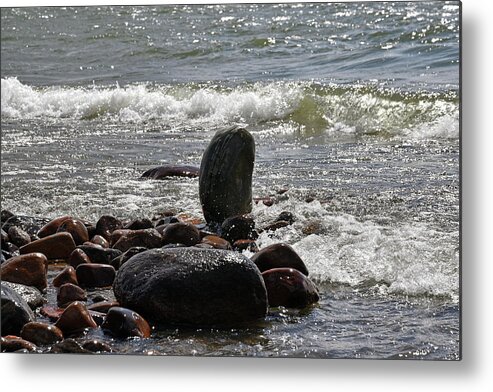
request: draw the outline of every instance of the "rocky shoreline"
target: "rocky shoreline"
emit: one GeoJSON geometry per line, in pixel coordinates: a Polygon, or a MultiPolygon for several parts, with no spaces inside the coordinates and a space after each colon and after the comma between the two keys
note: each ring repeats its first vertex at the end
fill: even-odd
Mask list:
{"type": "MultiPolygon", "coordinates": [[[[128,221],[106,214],[93,223],[68,215],[50,219],[17,215],[5,210],[1,212],[1,293],[2,301],[1,352],[60,352],[93,353],[113,352],[113,347],[103,340],[75,340],[91,329],[98,329],[113,339],[139,338],[144,339],[151,337],[154,330],[163,326],[212,327],[243,327],[265,318],[270,307],[304,308],[319,301],[318,289],[308,276],[308,270],[302,260],[288,244],[274,244],[259,250],[256,241],[259,231],[251,214],[252,198],[251,185],[255,148],[253,138],[246,129],[234,127],[217,132],[204,154],[200,170],[192,167],[157,168],[148,170],[142,177],[161,180],[169,176],[199,176],[200,197],[205,219],[185,213],[165,211],[152,217],[128,221]],[[105,297],[93,294],[99,289],[113,294],[105,297]],[[50,291],[56,290],[56,299],[46,295],[50,291]],[[246,250],[254,254],[250,259],[242,253],[246,250]]],[[[283,211],[278,218],[262,230],[272,230],[292,224],[295,218],[289,211],[283,211]]]]}

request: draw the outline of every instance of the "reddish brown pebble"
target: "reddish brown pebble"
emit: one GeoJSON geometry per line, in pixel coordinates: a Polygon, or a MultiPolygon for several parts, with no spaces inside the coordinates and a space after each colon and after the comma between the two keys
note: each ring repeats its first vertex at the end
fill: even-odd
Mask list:
{"type": "Polygon", "coordinates": [[[90,264],[82,264],[77,267],[76,271],[77,279],[81,287],[104,287],[111,286],[115,278],[116,272],[114,267],[110,265],[102,264],[92,263],[90,264]]]}
{"type": "Polygon", "coordinates": [[[46,305],[42,307],[40,311],[41,315],[42,315],[48,318],[52,321],[54,321],[58,320],[61,315],[64,311],[64,309],[63,308],[55,307],[50,305],[46,305]]]}
{"type": "Polygon", "coordinates": [[[300,257],[290,245],[281,243],[277,243],[262,249],[250,258],[257,266],[261,272],[274,268],[293,268],[298,270],[308,276],[308,270],[300,257]]]}
{"type": "Polygon", "coordinates": [[[21,337],[39,346],[53,344],[63,340],[63,334],[61,330],[55,326],[50,324],[39,322],[32,322],[25,324],[21,331],[21,337]]]}
{"type": "Polygon", "coordinates": [[[68,262],[74,269],[78,267],[80,264],[84,264],[91,263],[90,259],[87,255],[82,249],[76,248],[70,255],[68,261],[68,262]]]}
{"type": "Polygon", "coordinates": [[[133,230],[118,239],[118,240],[112,247],[123,252],[124,252],[133,247],[145,247],[149,249],[154,248],[158,248],[162,246],[162,237],[160,233],[155,229],[151,228],[152,229],[133,230]]]}
{"type": "Polygon", "coordinates": [[[43,253],[48,259],[68,259],[71,253],[75,248],[76,246],[72,237],[71,234],[64,232],[59,232],[32,242],[20,248],[20,254],[24,254],[28,253],[37,252],[43,253]]]}
{"type": "Polygon", "coordinates": [[[74,241],[76,245],[80,245],[87,241],[89,241],[89,237],[87,229],[83,222],[79,220],[75,219],[68,219],[63,221],[56,232],[66,232],[71,234],[74,241]]]}
{"type": "Polygon", "coordinates": [[[137,313],[129,309],[120,307],[112,307],[107,314],[104,322],[101,327],[105,330],[109,330],[113,334],[120,337],[138,336],[144,338],[150,337],[151,329],[146,320],[137,313]]]}
{"type": "Polygon", "coordinates": [[[275,268],[263,272],[262,274],[267,292],[269,306],[275,307],[280,306],[295,308],[303,308],[319,300],[318,290],[311,280],[304,275],[298,270],[290,268],[275,268]]]}
{"type": "Polygon", "coordinates": [[[112,246],[117,243],[119,239],[132,232],[132,230],[128,229],[120,229],[113,231],[109,240],[110,246],[112,246]]]}
{"type": "Polygon", "coordinates": [[[262,200],[262,201],[264,205],[269,207],[273,205],[274,204],[274,200],[270,198],[268,199],[266,199],[262,200]]]}
{"type": "Polygon", "coordinates": [[[109,345],[101,341],[97,340],[87,340],[82,343],[82,348],[89,351],[97,353],[107,352],[111,352],[114,350],[109,345]]]}
{"type": "Polygon", "coordinates": [[[65,337],[71,334],[82,330],[86,328],[97,328],[97,324],[93,319],[86,307],[83,303],[77,301],[70,304],[61,315],[55,324],[59,329],[60,327],[65,337]]]}
{"type": "Polygon", "coordinates": [[[59,287],[57,295],[57,305],[61,307],[66,307],[71,303],[75,301],[87,301],[87,296],[85,290],[84,290],[78,286],[71,283],[66,283],[59,287]]]}
{"type": "Polygon", "coordinates": [[[74,267],[70,266],[68,266],[62,270],[53,280],[52,283],[54,287],[59,287],[66,283],[71,283],[76,285],[78,284],[76,274],[74,267]]]}
{"type": "Polygon", "coordinates": [[[43,238],[56,233],[59,227],[65,220],[73,218],[70,216],[62,216],[52,220],[45,225],[39,230],[37,234],[39,238],[43,238]]]}
{"type": "Polygon", "coordinates": [[[100,235],[96,235],[91,239],[91,243],[93,243],[97,245],[99,245],[104,248],[109,248],[110,246],[109,242],[103,237],[100,235]]]}
{"type": "Polygon", "coordinates": [[[217,249],[231,250],[232,248],[230,242],[218,236],[210,235],[206,235],[208,236],[203,237],[201,241],[202,244],[208,244],[217,249]]]}
{"type": "Polygon", "coordinates": [[[201,241],[200,234],[197,228],[191,224],[182,222],[170,224],[165,228],[162,235],[163,239],[163,245],[172,244],[182,244],[188,246],[193,246],[201,241]]]}
{"type": "Polygon", "coordinates": [[[26,340],[16,336],[8,335],[0,338],[0,342],[1,352],[15,352],[20,350],[24,350],[29,352],[33,352],[37,350],[36,345],[26,340]]]}
{"type": "Polygon", "coordinates": [[[109,215],[105,215],[100,217],[100,218],[96,224],[96,228],[97,234],[101,235],[109,241],[111,235],[113,231],[123,228],[122,222],[118,219],[109,215]]]}
{"type": "Polygon", "coordinates": [[[101,301],[103,302],[98,302],[88,306],[88,310],[96,311],[97,312],[106,313],[108,312],[110,308],[117,306],[120,304],[116,301],[101,301]]]}
{"type": "Polygon", "coordinates": [[[1,278],[2,280],[14,283],[19,283],[28,286],[33,286],[40,290],[44,290],[47,286],[47,267],[48,263],[46,257],[40,253],[30,253],[10,258],[1,265],[1,278]]]}

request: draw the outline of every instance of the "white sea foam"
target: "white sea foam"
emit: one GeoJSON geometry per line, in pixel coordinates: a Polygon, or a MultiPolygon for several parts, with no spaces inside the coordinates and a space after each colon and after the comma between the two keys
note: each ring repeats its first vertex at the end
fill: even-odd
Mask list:
{"type": "Polygon", "coordinates": [[[267,208],[256,206],[255,212],[259,219],[267,219],[266,214],[271,218],[284,208],[294,212],[297,220],[293,225],[278,230],[274,233],[263,232],[257,243],[262,247],[279,242],[290,243],[305,262],[313,280],[319,283],[331,282],[353,286],[369,285],[381,293],[392,293],[408,295],[423,295],[444,296],[458,302],[459,294],[459,274],[458,233],[447,233],[438,231],[423,223],[410,223],[388,226],[369,221],[360,221],[350,214],[331,214],[316,201],[309,203],[282,204],[267,208]],[[303,228],[310,221],[318,221],[318,232],[308,235],[302,234],[303,228]]]}
{"type": "Polygon", "coordinates": [[[409,139],[456,139],[459,135],[459,110],[456,101],[417,95],[411,100],[399,95],[388,96],[367,88],[341,88],[333,85],[320,89],[314,89],[307,83],[281,82],[240,86],[233,88],[221,88],[190,86],[153,86],[141,84],[122,87],[59,87],[35,88],[22,83],[16,78],[1,79],[1,112],[3,118],[25,119],[42,118],[63,118],[86,119],[107,118],[112,121],[127,123],[139,123],[157,120],[175,127],[222,125],[236,122],[251,125],[269,123],[256,131],[265,136],[307,131],[323,132],[335,138],[340,137],[369,135],[409,139]]]}

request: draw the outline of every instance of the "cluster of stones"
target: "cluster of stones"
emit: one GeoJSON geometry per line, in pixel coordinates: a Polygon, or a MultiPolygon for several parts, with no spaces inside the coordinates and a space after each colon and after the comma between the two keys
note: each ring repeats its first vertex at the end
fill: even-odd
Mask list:
{"type": "MultiPolygon", "coordinates": [[[[292,247],[286,244],[275,244],[259,250],[255,242],[259,233],[250,214],[252,202],[251,187],[254,153],[253,138],[245,129],[232,128],[217,133],[204,154],[200,171],[200,197],[205,220],[185,214],[168,211],[153,217],[127,221],[108,215],[101,216],[95,224],[70,216],[62,216],[52,220],[13,215],[7,211],[2,211],[1,299],[2,303],[1,351],[36,351],[48,349],[52,352],[105,352],[113,349],[101,341],[75,339],[89,329],[100,328],[106,333],[118,338],[135,337],[146,338],[151,335],[151,325],[237,326],[252,323],[266,316],[269,307],[303,308],[318,301],[318,290],[309,278],[306,266],[292,247]],[[112,288],[116,301],[94,301],[88,306],[88,291],[96,288],[112,288]],[[57,290],[56,303],[47,303],[44,294],[51,287],[57,290]],[[63,264],[63,269],[48,283],[48,269],[63,264]],[[254,254],[250,259],[243,254],[247,250],[254,254]]],[[[284,211],[266,230],[273,230],[293,223],[294,215],[284,211]]],[[[187,166],[186,173],[196,173],[187,166]]],[[[149,171],[151,177],[158,174],[149,171]]]]}

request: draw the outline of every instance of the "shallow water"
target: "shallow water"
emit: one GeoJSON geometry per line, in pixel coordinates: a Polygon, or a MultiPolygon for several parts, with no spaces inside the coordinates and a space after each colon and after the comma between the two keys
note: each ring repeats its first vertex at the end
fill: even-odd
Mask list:
{"type": "Polygon", "coordinates": [[[282,241],[292,244],[304,260],[322,295],[319,305],[301,312],[273,308],[265,321],[254,328],[228,331],[157,329],[150,340],[111,341],[119,352],[176,355],[239,355],[338,358],[399,358],[458,359],[459,355],[459,35],[458,2],[386,3],[258,5],[2,9],[1,44],[2,208],[21,214],[53,217],[67,213],[93,221],[106,212],[124,218],[149,217],[169,207],[201,216],[197,180],[141,181],[139,177],[148,168],[166,163],[199,165],[203,150],[216,130],[232,123],[247,126],[257,142],[253,197],[275,196],[278,202],[271,207],[255,203],[253,212],[258,228],[268,224],[284,210],[293,212],[297,222],[273,233],[261,233],[259,247],[282,241]],[[289,189],[283,195],[275,193],[283,187],[289,189]]]}

